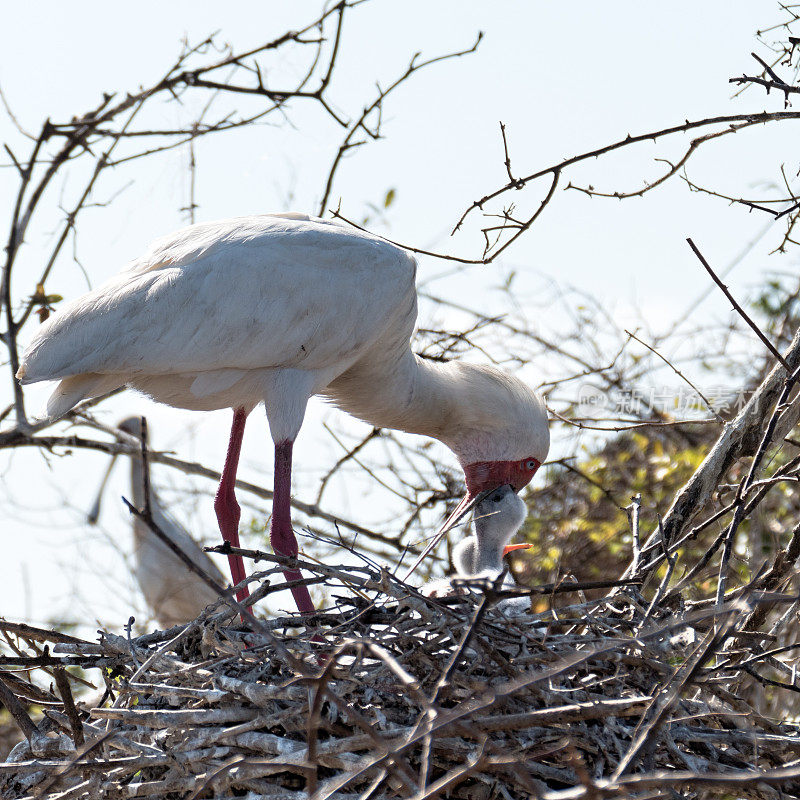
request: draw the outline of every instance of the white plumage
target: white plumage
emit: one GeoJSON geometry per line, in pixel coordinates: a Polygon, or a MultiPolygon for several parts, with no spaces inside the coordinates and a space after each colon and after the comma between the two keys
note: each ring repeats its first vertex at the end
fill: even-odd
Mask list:
{"type": "MultiPolygon", "coordinates": [[[[200,410],[243,406],[249,410],[272,395],[298,393],[306,398],[320,391],[374,346],[384,352],[399,343],[390,340],[399,329],[407,343],[415,318],[414,265],[413,258],[373,237],[354,234],[339,224],[284,216],[264,215],[193,226],[155,241],[148,251],[110,281],[61,308],[40,329],[23,358],[20,375],[24,382],[59,378],[63,381],[50,400],[47,414],[59,417],[82,398],[126,383],[169,405],[200,410]]],[[[268,402],[280,437],[295,427],[287,419],[284,403],[268,402]]]]}
{"type": "MultiPolygon", "coordinates": [[[[60,379],[48,405],[49,416],[59,417],[81,400],[126,384],[172,406],[204,410],[229,407],[235,410],[230,446],[215,506],[224,538],[237,545],[238,508],[232,489],[246,417],[258,402],[264,402],[276,451],[275,497],[271,535],[275,550],[289,556],[298,553],[289,516],[291,449],[311,395],[321,393],[346,411],[373,424],[438,438],[454,451],[465,471],[469,495],[510,482],[517,491],[528,482],[548,452],[549,441],[546,411],[540,398],[523,383],[499,369],[452,362],[444,364],[419,359],[408,346],[416,319],[415,260],[409,253],[375,236],[332,222],[296,214],[271,214],[196,225],[157,240],[146,253],[105,284],[66,305],[43,324],[23,356],[18,376],[23,383],[60,379]]],[[[304,586],[294,593],[306,611],[313,609],[304,586]]],[[[231,557],[235,581],[244,575],[231,557]]]]}

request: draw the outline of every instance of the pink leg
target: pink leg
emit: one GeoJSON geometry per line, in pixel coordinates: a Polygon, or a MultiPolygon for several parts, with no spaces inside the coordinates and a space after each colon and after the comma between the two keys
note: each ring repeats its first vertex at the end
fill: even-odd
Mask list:
{"type": "MultiPolygon", "coordinates": [[[[273,512],[270,533],[270,540],[275,553],[285,556],[297,556],[299,549],[297,541],[292,529],[290,506],[291,491],[292,441],[287,440],[276,444],[275,453],[273,512]]],[[[297,586],[290,589],[301,614],[313,614],[315,609],[306,586],[297,586]]],[[[301,571],[294,569],[284,569],[284,575],[287,581],[302,579],[301,571]]]]}
{"type": "MultiPolygon", "coordinates": [[[[242,441],[247,414],[243,408],[235,409],[229,444],[221,479],[215,499],[214,506],[223,540],[234,547],[239,547],[238,527],[241,513],[235,494],[235,482],[242,441]]],[[[228,557],[233,583],[237,584],[246,578],[242,556],[229,554],[228,557]]],[[[249,591],[246,586],[237,591],[236,597],[240,603],[249,596],[249,591]]]]}

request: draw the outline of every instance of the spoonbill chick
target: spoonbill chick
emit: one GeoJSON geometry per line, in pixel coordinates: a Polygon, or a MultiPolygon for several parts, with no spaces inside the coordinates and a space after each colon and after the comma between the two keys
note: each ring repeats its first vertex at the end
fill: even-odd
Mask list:
{"type": "MultiPolygon", "coordinates": [[[[473,516],[474,534],[462,540],[454,547],[452,555],[456,573],[453,577],[430,582],[423,587],[422,592],[428,596],[439,597],[450,594],[464,594],[464,588],[453,584],[453,579],[497,578],[505,568],[503,556],[513,550],[530,547],[528,544],[508,545],[509,540],[520,530],[527,514],[527,508],[524,502],[514,491],[513,486],[505,485],[493,491],[486,491],[475,505],[473,516]]],[[[507,575],[503,586],[515,586],[513,579],[507,575]]]]}
{"type": "Polygon", "coordinates": [[[475,576],[487,573],[499,574],[504,569],[503,556],[518,546],[508,547],[508,543],[521,527],[527,515],[527,508],[524,502],[514,491],[510,485],[505,485],[487,494],[475,505],[473,517],[474,534],[462,540],[454,547],[452,556],[457,576],[475,576]]]}

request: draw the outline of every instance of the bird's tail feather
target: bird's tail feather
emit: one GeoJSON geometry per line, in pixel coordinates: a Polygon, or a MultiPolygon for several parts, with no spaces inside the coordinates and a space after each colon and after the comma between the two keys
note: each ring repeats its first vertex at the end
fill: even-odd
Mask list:
{"type": "Polygon", "coordinates": [[[47,416],[53,420],[61,417],[83,399],[100,395],[113,390],[124,384],[119,375],[108,375],[93,373],[85,373],[63,379],[50,397],[47,404],[47,416]]]}

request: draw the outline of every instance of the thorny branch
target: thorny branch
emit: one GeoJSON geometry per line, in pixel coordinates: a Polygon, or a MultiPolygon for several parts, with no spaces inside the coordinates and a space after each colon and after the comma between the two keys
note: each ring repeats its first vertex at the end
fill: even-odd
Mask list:
{"type": "Polygon", "coordinates": [[[360,116],[347,126],[347,131],[334,157],[326,179],[325,185],[319,205],[319,215],[323,216],[327,210],[335,177],[342,160],[349,151],[362,146],[370,140],[379,140],[382,136],[381,124],[383,104],[386,97],[403,84],[415,73],[428,67],[441,62],[462,57],[474,53],[479,47],[483,34],[480,32],[474,44],[466,49],[419,61],[419,53],[415,54],[404,72],[385,88],[378,85],[376,98],[365,106],[360,116]],[[360,134],[364,135],[362,139],[355,138],[360,134]]]}
{"type": "MultiPolygon", "coordinates": [[[[711,126],[723,126],[719,130],[693,140],[683,157],[675,164],[668,162],[669,169],[663,176],[639,190],[627,193],[616,192],[600,193],[591,188],[582,189],[569,183],[567,188],[577,189],[591,195],[622,199],[641,195],[660,185],[679,172],[689,159],[703,144],[757,125],[800,119],[800,112],[787,111],[779,112],[764,112],[746,114],[722,115],[683,123],[658,130],[636,135],[629,134],[624,138],[565,159],[524,176],[511,178],[504,184],[472,202],[459,218],[453,229],[453,235],[460,230],[475,211],[482,211],[487,218],[486,206],[511,192],[518,192],[541,178],[551,176],[552,184],[544,202],[537,212],[536,218],[552,198],[552,194],[559,177],[576,165],[634,145],[649,141],[656,142],[663,138],[711,126]]],[[[494,231],[495,237],[493,243],[485,248],[480,263],[490,263],[515,240],[533,224],[535,217],[522,226],[504,211],[503,216],[507,224],[485,228],[484,232],[494,231]],[[508,231],[512,234],[504,240],[500,234],[508,231]]]]}

